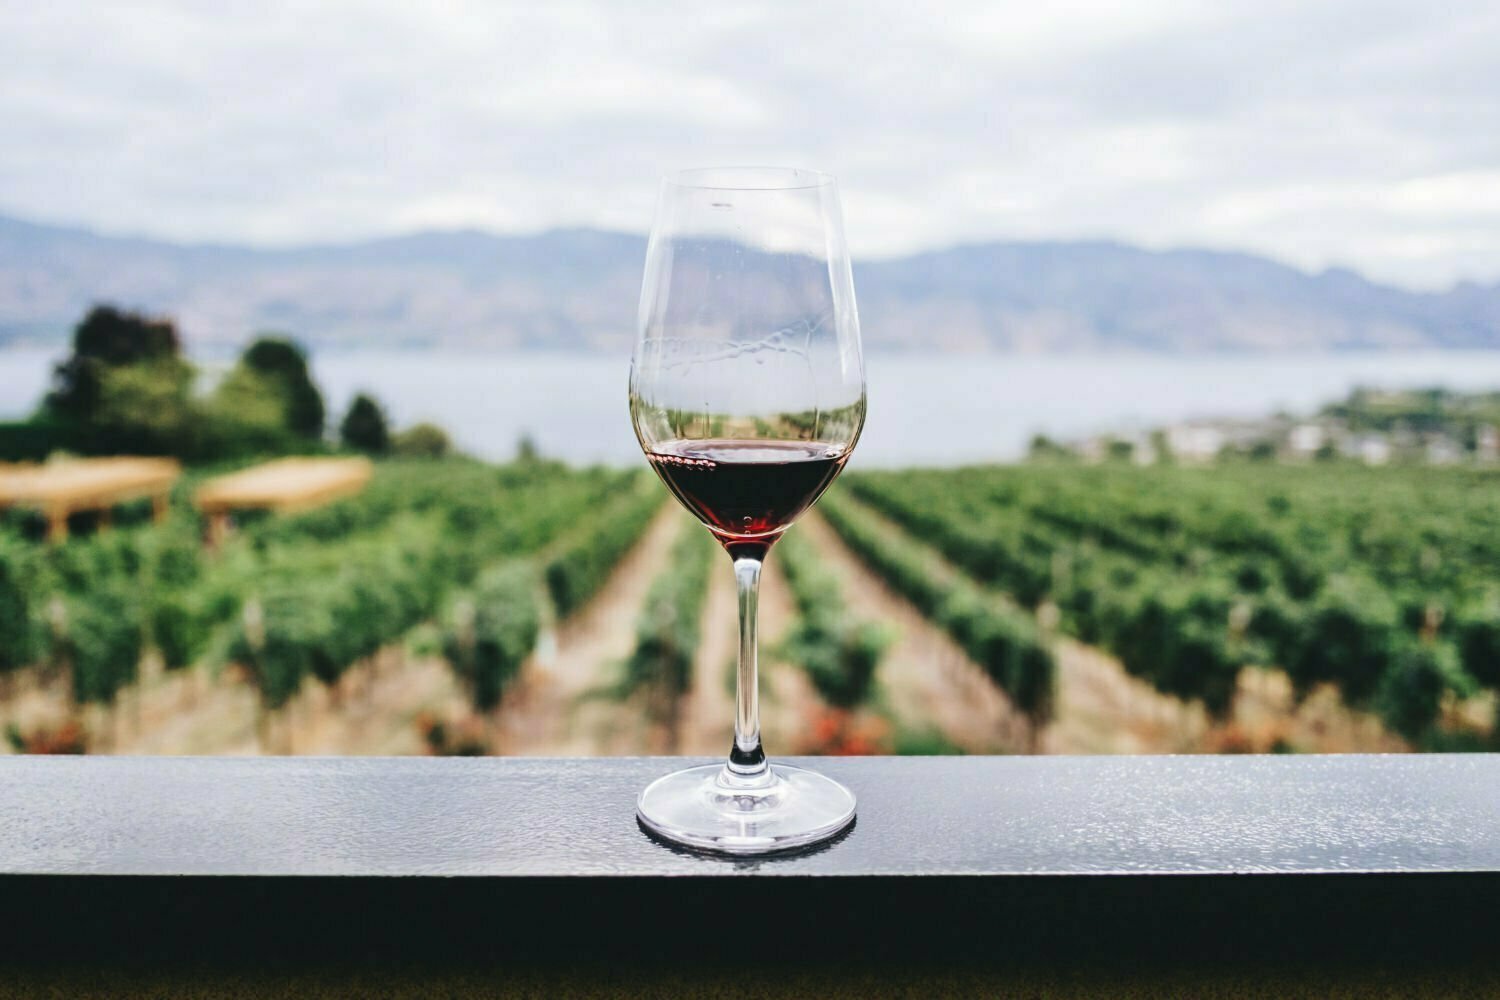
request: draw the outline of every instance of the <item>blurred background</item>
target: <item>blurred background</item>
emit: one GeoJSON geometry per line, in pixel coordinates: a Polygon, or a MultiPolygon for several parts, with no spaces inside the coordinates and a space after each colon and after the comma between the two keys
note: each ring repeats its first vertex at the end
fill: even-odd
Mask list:
{"type": "Polygon", "coordinates": [[[762,600],[766,746],[774,753],[1315,752],[1492,748],[1500,667],[1500,72],[1494,4],[1229,3],[856,5],[502,4],[31,4],[0,10],[0,17],[0,683],[0,752],[451,754],[723,753],[731,739],[734,601],[727,561],[646,470],[625,407],[644,243],[661,174],[685,166],[737,163],[805,165],[840,176],[868,358],[870,420],[845,477],[772,554],[762,600]]]}

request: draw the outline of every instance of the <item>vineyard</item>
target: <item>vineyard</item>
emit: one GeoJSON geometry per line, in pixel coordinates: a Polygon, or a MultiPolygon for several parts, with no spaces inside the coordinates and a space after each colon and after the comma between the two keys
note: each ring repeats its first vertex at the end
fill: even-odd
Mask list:
{"type": "MultiPolygon", "coordinates": [[[[1261,466],[1196,469],[1027,465],[932,471],[850,473],[772,552],[762,598],[763,712],[772,753],[1205,751],[1441,748],[1488,745],[1500,675],[1500,581],[1494,573],[1500,515],[1487,495],[1500,478],[1480,471],[1261,466]]],[[[0,727],[14,751],[218,753],[718,753],[727,747],[732,718],[733,592],[727,559],[646,470],[572,469],[534,459],[503,466],[453,459],[379,462],[365,492],[307,513],[246,515],[211,547],[189,498],[202,477],[191,471],[177,487],[166,516],[47,545],[22,513],[0,519],[0,727]]]]}
{"type": "MultiPolygon", "coordinates": [[[[1492,497],[1500,476],[1471,470],[1327,468],[1244,465],[1207,469],[1039,466],[851,476],[846,486],[855,499],[831,506],[830,515],[853,545],[878,544],[881,533],[868,525],[876,513],[908,537],[920,537],[966,578],[1000,595],[1027,619],[1114,654],[1127,672],[1166,694],[1200,703],[1216,718],[1231,713],[1245,667],[1274,668],[1285,673],[1298,699],[1330,687],[1349,708],[1374,711],[1390,730],[1418,744],[1441,746],[1450,735],[1447,716],[1500,682],[1500,578],[1496,574],[1500,513],[1492,497]]],[[[922,567],[892,559],[893,544],[880,554],[892,584],[925,601],[922,567]]],[[[1035,640],[1023,626],[1009,644],[1030,651],[1035,640]]],[[[937,606],[939,621],[953,616],[937,606]]]]}

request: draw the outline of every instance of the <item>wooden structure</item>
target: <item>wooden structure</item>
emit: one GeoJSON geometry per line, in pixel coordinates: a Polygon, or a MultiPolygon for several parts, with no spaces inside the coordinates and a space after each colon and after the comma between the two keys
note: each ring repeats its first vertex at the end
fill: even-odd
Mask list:
{"type": "Polygon", "coordinates": [[[113,505],[147,497],[152,500],[154,518],[159,521],[166,515],[170,490],[181,476],[181,466],[176,460],[165,458],[110,457],[106,458],[66,459],[31,465],[0,465],[0,508],[16,506],[38,508],[47,519],[47,539],[56,542],[67,538],[67,518],[72,513],[89,510],[100,511],[102,529],[109,527],[113,505]]]}
{"type": "Polygon", "coordinates": [[[372,464],[365,458],[285,458],[271,461],[210,480],[196,491],[195,502],[209,521],[209,541],[215,544],[225,536],[232,511],[257,509],[285,512],[308,510],[363,491],[372,474],[372,464]]]}

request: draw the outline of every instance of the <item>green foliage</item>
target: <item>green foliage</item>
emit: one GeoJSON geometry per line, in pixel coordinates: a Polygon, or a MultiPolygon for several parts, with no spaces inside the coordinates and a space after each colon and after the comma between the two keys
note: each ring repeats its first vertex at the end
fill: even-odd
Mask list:
{"type": "Polygon", "coordinates": [[[1404,430],[1422,433],[1444,432],[1453,437],[1468,451],[1474,451],[1480,428],[1500,424],[1500,392],[1461,393],[1439,388],[1396,390],[1357,388],[1343,401],[1324,408],[1324,415],[1340,419],[1353,432],[1391,432],[1404,430]]]}
{"type": "Polygon", "coordinates": [[[472,592],[459,596],[450,608],[442,642],[443,653],[466,686],[472,705],[481,712],[496,709],[535,647],[540,630],[539,582],[534,564],[524,561],[498,564],[480,576],[472,592]]]}
{"type": "Polygon", "coordinates": [[[242,456],[276,454],[299,450],[301,443],[289,432],[286,400],[277,382],[240,363],[225,376],[201,407],[204,422],[200,430],[195,453],[198,457],[222,459],[242,456]]]}
{"type": "Polygon", "coordinates": [[[551,598],[559,614],[566,617],[587,602],[605,582],[617,562],[638,539],[662,501],[662,490],[657,481],[640,477],[636,481],[634,488],[614,500],[580,531],[572,534],[545,564],[544,577],[551,598]]]}
{"type": "Polygon", "coordinates": [[[269,705],[280,704],[308,674],[332,684],[351,664],[396,641],[439,613],[467,601],[473,609],[474,657],[453,660],[480,707],[491,707],[536,637],[526,635],[535,617],[535,569],[493,569],[538,551],[597,512],[602,501],[639,476],[601,470],[574,472],[544,463],[497,468],[470,461],[381,463],[370,486],[359,497],[296,517],[272,519],[244,534],[240,555],[250,569],[237,571],[234,586],[262,588],[261,611],[241,624],[231,654],[248,657],[269,705]],[[473,586],[472,592],[450,600],[451,593],[473,586]]]}
{"type": "Polygon", "coordinates": [[[225,459],[233,457],[304,452],[322,441],[326,413],[321,394],[312,381],[303,349],[292,340],[277,336],[262,336],[249,346],[236,364],[199,406],[202,418],[192,453],[195,458],[225,459]]]}
{"type": "Polygon", "coordinates": [[[44,411],[29,420],[0,422],[0,462],[40,462],[56,451],[82,452],[87,444],[87,430],[74,422],[61,419],[44,411]]]}
{"type": "Polygon", "coordinates": [[[171,320],[153,318],[104,305],[95,305],[74,330],[72,354],[55,368],[54,387],[45,400],[44,409],[57,418],[79,424],[93,424],[99,421],[99,410],[104,398],[104,376],[112,369],[179,359],[181,342],[171,320]]]}
{"type": "MultiPolygon", "coordinates": [[[[1181,697],[1201,699],[1212,713],[1223,716],[1231,706],[1238,672],[1245,660],[1235,652],[1227,627],[1233,594],[1220,589],[1198,587],[1166,572],[1146,572],[1134,579],[1128,588],[1102,588],[1093,594],[1096,618],[1091,639],[1116,652],[1127,671],[1148,681],[1162,691],[1181,697]]],[[[1069,595],[1068,606],[1076,610],[1080,605],[1075,595],[1069,595]]],[[[1078,586],[1093,586],[1079,581],[1078,586]]]]}
{"type": "Polygon", "coordinates": [[[837,708],[853,709],[868,703],[874,694],[877,666],[895,637],[884,624],[852,620],[845,605],[837,577],[818,562],[817,555],[793,530],[781,538],[774,550],[790,586],[799,615],[782,649],[787,659],[802,666],[816,690],[826,703],[837,708]]]}
{"type": "Polygon", "coordinates": [[[396,434],[392,444],[393,453],[398,457],[411,458],[447,458],[453,451],[452,443],[448,435],[442,428],[430,423],[419,423],[396,434]]]}
{"type": "Polygon", "coordinates": [[[132,533],[115,532],[72,540],[64,545],[54,547],[46,552],[45,559],[49,577],[48,584],[57,585],[70,592],[83,593],[96,586],[133,585],[141,569],[141,556],[132,533]]]}
{"type": "Polygon", "coordinates": [[[382,455],[388,452],[391,446],[387,419],[383,409],[377,401],[361,392],[354,397],[340,425],[340,441],[347,448],[373,455],[382,455]]]}
{"type": "Polygon", "coordinates": [[[258,375],[270,385],[283,402],[283,423],[286,429],[298,437],[314,441],[322,440],[325,421],[325,406],[320,392],[312,380],[308,369],[306,355],[302,347],[287,337],[275,334],[261,334],[243,353],[240,364],[246,369],[258,375]]]}
{"type": "Polygon", "coordinates": [[[65,603],[65,625],[57,650],[71,668],[75,702],[113,703],[119,691],[135,680],[143,643],[139,604],[129,592],[118,586],[94,589],[86,595],[75,597],[65,603]]]}
{"type": "Polygon", "coordinates": [[[1415,742],[1431,732],[1439,717],[1445,694],[1467,697],[1475,689],[1474,680],[1462,672],[1456,652],[1449,643],[1408,642],[1403,642],[1391,657],[1390,664],[1380,678],[1373,702],[1388,727],[1415,742]]]}
{"type": "Polygon", "coordinates": [[[714,554],[719,550],[711,535],[696,523],[686,524],[671,551],[667,567],[653,579],[637,623],[635,644],[624,664],[621,682],[614,693],[621,698],[645,692],[647,712],[653,721],[675,729],[679,699],[691,689],[693,661],[699,644],[703,606],[714,554]]]}
{"type": "Polygon", "coordinates": [[[18,615],[22,601],[1,601],[12,612],[0,628],[21,628],[22,632],[11,652],[12,667],[47,661],[69,667],[75,701],[112,703],[118,691],[135,680],[146,634],[145,619],[148,595],[142,583],[145,563],[132,533],[118,532],[60,546],[22,550],[18,541],[0,546],[0,557],[7,579],[21,584],[25,615],[18,615]],[[28,643],[26,624],[30,624],[28,643]]]}
{"type": "Polygon", "coordinates": [[[1364,577],[1338,577],[1306,606],[1306,617],[1299,641],[1282,664],[1301,692],[1322,680],[1337,684],[1347,702],[1363,705],[1373,695],[1396,650],[1399,624],[1397,608],[1385,590],[1364,577]]]}
{"type": "Polygon", "coordinates": [[[239,626],[229,647],[229,657],[250,669],[263,702],[269,708],[279,708],[297,694],[306,676],[313,672],[315,659],[324,653],[333,625],[325,602],[309,600],[306,590],[287,588],[249,599],[243,607],[239,626]]]}
{"type": "Polygon", "coordinates": [[[815,613],[803,617],[786,644],[787,656],[802,665],[813,685],[825,702],[837,708],[856,708],[868,702],[874,689],[876,668],[892,640],[889,632],[876,623],[865,622],[851,628],[835,617],[815,613]]]}
{"type": "MultiPolygon", "coordinates": [[[[381,462],[369,487],[358,496],[302,515],[267,518],[247,527],[210,557],[201,546],[197,519],[179,512],[163,524],[116,531],[48,547],[0,534],[0,671],[51,659],[72,668],[78,698],[106,702],[134,679],[144,644],[154,645],[169,669],[236,660],[248,668],[266,705],[275,708],[296,694],[308,676],[332,684],[347,668],[436,617],[455,589],[470,588],[492,597],[479,619],[486,632],[499,635],[500,606],[520,603],[494,598],[498,584],[473,582],[483,569],[537,553],[567,532],[587,536],[590,519],[612,511],[611,499],[638,497],[645,476],[600,469],[574,471],[544,461],[498,468],[472,461],[381,462]]],[[[487,668],[474,674],[482,691],[495,691],[495,673],[487,668]]],[[[533,569],[526,597],[533,608],[521,617],[534,620],[538,581],[533,569]]]]}
{"type": "Polygon", "coordinates": [[[1050,718],[1054,703],[1056,662],[1031,616],[1007,604],[951,569],[930,549],[883,524],[871,513],[835,489],[824,496],[819,509],[842,538],[868,566],[952,637],[1010,699],[1036,722],[1050,718]]]}
{"type": "MultiPolygon", "coordinates": [[[[1054,466],[851,474],[844,487],[907,531],[931,544],[973,579],[1030,605],[1055,604],[1064,629],[1116,653],[1128,670],[1172,694],[1202,699],[1214,712],[1228,710],[1238,669],[1250,663],[1285,667],[1300,693],[1322,683],[1336,684],[1349,704],[1383,706],[1393,719],[1422,719],[1422,710],[1403,716],[1390,710],[1391,691],[1419,691],[1415,678],[1450,677],[1443,691],[1461,690],[1449,671],[1415,667],[1411,648],[1419,636],[1454,646],[1464,675],[1492,687],[1500,682],[1500,605],[1493,593],[1493,568],[1500,556],[1500,510],[1492,501],[1500,476],[1488,471],[1228,465],[1211,469],[1054,466]]],[[[1403,732],[1421,725],[1402,720],[1403,732]]]]}
{"type": "Polygon", "coordinates": [[[1039,637],[1034,623],[1021,613],[999,606],[995,599],[964,583],[951,583],[947,594],[938,602],[934,619],[986,672],[992,682],[1007,694],[1020,709],[1035,719],[1044,720],[1051,717],[1055,684],[1055,663],[1051,654],[1039,637]]]}
{"type": "Polygon", "coordinates": [[[1481,598],[1475,599],[1459,611],[1452,627],[1464,670],[1486,688],[1500,687],[1500,602],[1494,594],[1486,594],[1481,598]]]}
{"type": "Polygon", "coordinates": [[[165,667],[171,671],[193,665],[207,650],[213,634],[212,623],[203,605],[193,592],[162,589],[153,603],[149,625],[153,643],[162,656],[165,667]]]}
{"type": "Polygon", "coordinates": [[[54,387],[25,434],[15,433],[4,450],[24,451],[26,458],[39,459],[60,448],[95,454],[188,454],[197,430],[192,393],[196,370],[181,356],[179,338],[171,320],[151,318],[105,306],[96,306],[74,330],[73,352],[54,369],[54,387]]]}
{"type": "Polygon", "coordinates": [[[1071,461],[1075,456],[1069,448],[1044,434],[1034,434],[1028,443],[1028,460],[1033,461],[1071,461]]]}
{"type": "Polygon", "coordinates": [[[192,390],[195,374],[193,367],[181,358],[170,356],[104,369],[100,375],[99,398],[89,434],[88,450],[95,453],[184,454],[191,450],[191,437],[195,430],[192,390]]]}
{"type": "Polygon", "coordinates": [[[0,458],[37,460],[60,448],[90,454],[169,454],[191,461],[284,453],[321,441],[324,421],[323,402],[308,373],[306,358],[300,347],[284,338],[263,337],[251,345],[240,362],[206,399],[195,398],[196,368],[181,356],[179,339],[173,323],[101,306],[92,310],[75,331],[73,353],[56,367],[53,389],[32,422],[0,428],[0,458]]]}
{"type": "Polygon", "coordinates": [[[46,636],[39,606],[43,598],[40,576],[40,554],[35,547],[8,537],[0,537],[0,672],[15,670],[30,665],[43,655],[46,645],[46,636]]]}
{"type": "Polygon", "coordinates": [[[134,560],[139,568],[138,584],[146,621],[148,641],[161,653],[166,669],[177,669],[192,665],[207,651],[213,628],[208,593],[198,585],[203,573],[201,539],[194,520],[183,518],[118,536],[135,552],[134,560]]]}
{"type": "Polygon", "coordinates": [[[434,518],[404,515],[377,532],[351,538],[342,544],[311,549],[271,548],[263,555],[253,582],[261,595],[245,603],[229,654],[251,666],[268,707],[277,707],[294,693],[308,674],[327,684],[335,683],[350,665],[377,652],[434,613],[453,580],[445,557],[450,550],[434,518]]]}

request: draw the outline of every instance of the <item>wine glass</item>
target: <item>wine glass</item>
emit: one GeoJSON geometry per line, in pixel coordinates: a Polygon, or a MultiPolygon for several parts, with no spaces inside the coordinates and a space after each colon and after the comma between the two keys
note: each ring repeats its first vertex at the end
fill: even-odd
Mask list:
{"type": "Polygon", "coordinates": [[[726,763],[690,768],[661,777],[640,794],[637,811],[643,825],[664,838],[697,848],[733,854],[757,854],[811,844],[835,835],[855,817],[855,796],[843,785],[814,771],[769,762],[761,744],[758,709],[757,596],[763,560],[777,540],[837,477],[858,439],[865,417],[865,382],[853,285],[835,180],[822,172],[775,168],[715,168],[684,171],[665,178],[648,247],[630,384],[632,422],[649,462],[673,494],[710,529],[731,557],[738,591],[740,637],[734,741],[726,763]]]}

